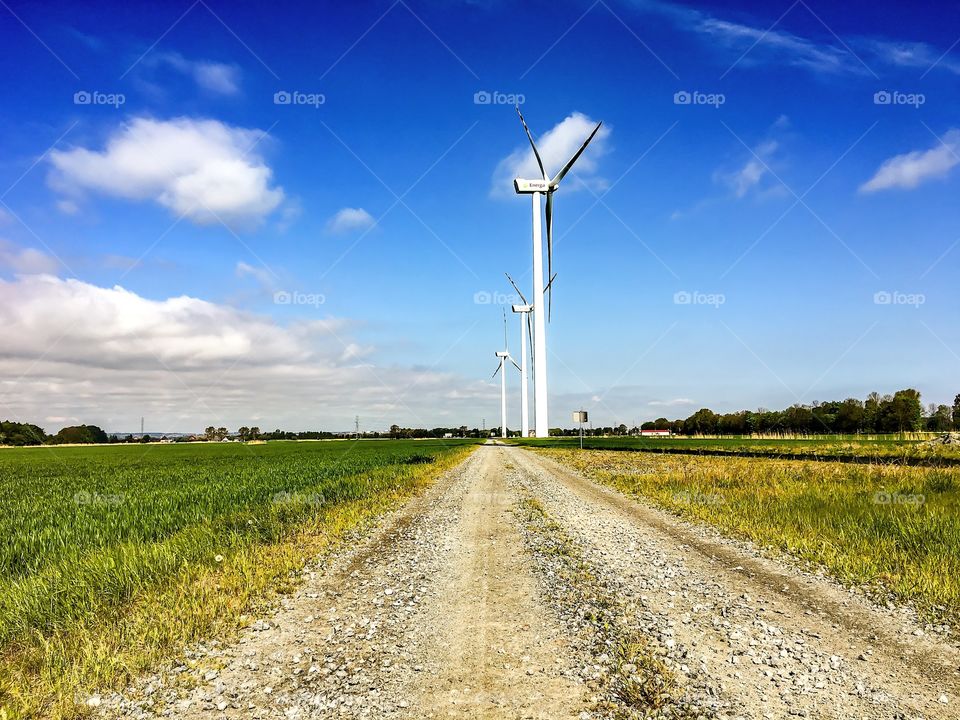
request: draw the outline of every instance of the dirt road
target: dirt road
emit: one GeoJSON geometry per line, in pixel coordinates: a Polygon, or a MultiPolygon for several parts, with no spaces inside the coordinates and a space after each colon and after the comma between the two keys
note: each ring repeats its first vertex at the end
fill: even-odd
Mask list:
{"type": "Polygon", "coordinates": [[[960,653],[955,646],[924,634],[902,613],[873,606],[824,579],[805,575],[755,555],[703,528],[693,527],[599,486],[527,450],[487,444],[425,493],[388,517],[350,550],[305,573],[305,583],[273,615],[254,622],[236,645],[198,647],[172,670],[150,678],[124,695],[105,698],[100,710],[108,716],[200,718],[590,718],[611,717],[718,718],[954,719],[960,717],[960,653]]]}

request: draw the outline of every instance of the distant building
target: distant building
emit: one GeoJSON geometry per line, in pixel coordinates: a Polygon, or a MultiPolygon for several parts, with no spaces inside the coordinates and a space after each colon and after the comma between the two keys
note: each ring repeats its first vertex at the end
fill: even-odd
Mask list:
{"type": "Polygon", "coordinates": [[[645,429],[640,432],[641,436],[645,437],[649,436],[656,437],[669,436],[673,433],[668,429],[659,430],[655,429],[645,429]]]}

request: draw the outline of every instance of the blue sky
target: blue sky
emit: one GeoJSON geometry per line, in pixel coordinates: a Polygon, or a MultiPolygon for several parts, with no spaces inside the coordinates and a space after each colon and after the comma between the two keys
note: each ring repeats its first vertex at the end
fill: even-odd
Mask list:
{"type": "MultiPolygon", "coordinates": [[[[686,416],[703,405],[718,410],[770,407],[918,387],[926,402],[953,402],[960,359],[956,277],[960,216],[958,207],[960,32],[939,4],[835,3],[499,2],[372,2],[275,6],[198,3],[9,3],[0,8],[3,86],[0,107],[0,416],[33,421],[50,429],[80,421],[127,431],[145,414],[149,430],[197,430],[209,424],[346,428],[359,413],[363,427],[498,423],[499,383],[489,380],[503,336],[499,300],[510,295],[503,271],[530,287],[530,200],[513,195],[508,179],[531,160],[509,96],[518,96],[532,132],[556,151],[547,164],[555,168],[594,120],[605,127],[556,196],[555,305],[549,333],[553,425],[568,424],[569,410],[584,405],[601,424],[686,416]]],[[[510,348],[519,345],[518,322],[510,317],[510,348]]]]}

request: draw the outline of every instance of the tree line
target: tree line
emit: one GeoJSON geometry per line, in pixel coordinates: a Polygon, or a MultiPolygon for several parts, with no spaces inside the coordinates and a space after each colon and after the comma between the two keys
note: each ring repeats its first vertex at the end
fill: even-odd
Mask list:
{"type": "Polygon", "coordinates": [[[72,444],[105,443],[110,441],[108,435],[100,427],[93,425],[82,425],[65,427],[53,435],[49,435],[41,428],[34,424],[9,421],[0,421],[0,445],[36,445],[47,444],[51,445],[64,444],[72,444]]]}
{"type": "Polygon", "coordinates": [[[124,436],[107,433],[95,425],[67,426],[51,436],[35,424],[10,421],[0,421],[0,445],[26,446],[68,444],[119,443],[148,443],[161,441],[183,442],[237,440],[245,442],[257,440],[312,440],[357,437],[372,439],[385,438],[415,438],[486,437],[491,432],[465,426],[453,428],[440,427],[431,429],[419,428],[403,428],[393,424],[387,432],[370,431],[358,433],[349,433],[312,430],[295,432],[278,429],[271,432],[264,432],[257,426],[242,426],[233,433],[225,427],[208,426],[202,433],[172,437],[128,434],[124,436]]]}
{"type": "MultiPolygon", "coordinates": [[[[636,435],[642,430],[667,430],[676,435],[824,434],[851,434],[894,433],[924,431],[941,432],[960,430],[960,393],[955,398],[952,406],[937,404],[922,405],[920,391],[909,388],[882,396],[874,391],[864,400],[853,398],[808,404],[796,404],[782,410],[759,409],[719,414],[707,408],[701,408],[685,419],[670,420],[663,417],[629,429],[625,424],[583,430],[588,435],[636,435]]],[[[348,437],[377,438],[412,438],[487,437],[492,433],[499,434],[499,428],[481,429],[468,427],[404,428],[394,423],[387,432],[337,433],[325,431],[282,431],[262,432],[258,426],[243,426],[233,433],[222,427],[208,426],[203,433],[173,438],[177,442],[187,441],[329,439],[348,437]]],[[[83,444],[91,443],[152,442],[162,438],[128,435],[124,438],[108,434],[96,425],[68,426],[50,436],[36,424],[0,420],[0,445],[83,444]]],[[[551,428],[550,435],[576,435],[579,429],[551,428]]],[[[509,435],[518,436],[519,432],[511,431],[509,435]]]]}
{"type": "Polygon", "coordinates": [[[871,394],[864,400],[853,398],[809,404],[795,404],[783,410],[760,409],[719,414],[707,408],[700,409],[685,419],[670,420],[663,418],[641,424],[641,430],[669,430],[675,434],[690,435],[707,434],[736,435],[759,434],[847,434],[894,433],[924,431],[943,432],[960,429],[960,393],[955,397],[953,405],[936,404],[922,405],[920,392],[909,387],[889,395],[871,394]]]}

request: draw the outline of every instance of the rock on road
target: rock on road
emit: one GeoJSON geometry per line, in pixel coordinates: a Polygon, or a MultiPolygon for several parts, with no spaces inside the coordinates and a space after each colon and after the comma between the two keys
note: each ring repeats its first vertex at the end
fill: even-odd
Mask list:
{"type": "Polygon", "coordinates": [[[876,606],[824,579],[804,574],[600,486],[535,453],[519,448],[488,443],[402,508],[388,516],[352,547],[307,570],[297,591],[246,630],[236,644],[194,647],[183,662],[101,702],[100,715],[131,718],[599,718],[603,717],[907,719],[954,720],[960,716],[960,651],[951,643],[925,634],[902,614],[876,606]],[[663,695],[646,692],[653,679],[663,695]]]}

